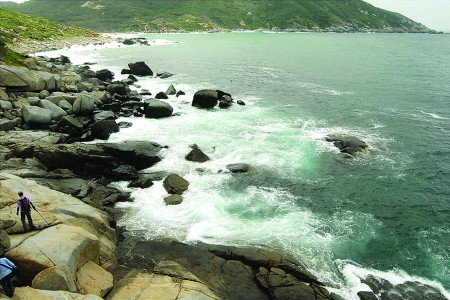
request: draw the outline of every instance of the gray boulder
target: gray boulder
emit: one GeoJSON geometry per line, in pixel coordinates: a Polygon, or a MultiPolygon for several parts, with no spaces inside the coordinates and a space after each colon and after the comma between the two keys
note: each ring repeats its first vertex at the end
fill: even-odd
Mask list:
{"type": "Polygon", "coordinates": [[[166,205],[177,205],[182,203],[183,201],[183,197],[177,194],[175,194],[164,198],[166,205]]]}
{"type": "Polygon", "coordinates": [[[12,103],[8,101],[2,100],[0,100],[0,109],[5,111],[7,110],[11,110],[13,107],[12,103]]]}
{"type": "Polygon", "coordinates": [[[26,123],[35,124],[50,124],[52,120],[52,113],[50,110],[34,106],[24,106],[22,111],[24,120],[26,123]]]}
{"type": "Polygon", "coordinates": [[[20,119],[8,120],[10,119],[0,119],[0,131],[8,131],[13,129],[17,126],[18,126],[20,119]]]}
{"type": "Polygon", "coordinates": [[[165,94],[168,95],[176,95],[177,92],[174,86],[171,84],[168,88],[165,94]]]}
{"type": "Polygon", "coordinates": [[[65,111],[61,108],[50,101],[46,100],[41,100],[39,104],[40,107],[46,109],[50,111],[52,115],[52,119],[54,120],[58,120],[67,115],[66,111],[65,111]]]}
{"type": "Polygon", "coordinates": [[[193,99],[192,106],[194,106],[200,108],[212,108],[217,105],[219,100],[224,96],[228,96],[231,97],[231,95],[227,93],[225,93],[219,90],[200,90],[195,93],[193,99]]]}
{"type": "Polygon", "coordinates": [[[145,104],[147,107],[145,111],[145,117],[148,118],[162,118],[169,117],[173,114],[173,109],[171,105],[165,102],[158,100],[154,99],[150,99],[145,102],[145,104]]]}
{"type": "Polygon", "coordinates": [[[131,74],[139,76],[153,76],[153,72],[148,65],[144,64],[146,63],[142,61],[134,63],[129,63],[128,66],[131,72],[131,74]]]}
{"type": "Polygon", "coordinates": [[[128,92],[128,90],[125,84],[120,83],[114,83],[116,84],[111,84],[107,86],[107,91],[111,94],[126,95],[128,92]]]}
{"type": "Polygon", "coordinates": [[[187,190],[189,186],[189,182],[180,176],[176,174],[171,174],[165,178],[163,182],[163,185],[166,190],[169,194],[176,194],[180,195],[185,191],[187,190]]]}
{"type": "Polygon", "coordinates": [[[0,100],[3,100],[8,101],[9,99],[9,97],[5,90],[2,88],[0,88],[0,100]]]}
{"type": "Polygon", "coordinates": [[[68,101],[64,100],[63,100],[61,101],[57,104],[57,105],[65,111],[70,113],[70,111],[71,113],[73,108],[72,106],[68,101]]]}
{"type": "Polygon", "coordinates": [[[73,105],[73,113],[77,115],[92,115],[93,112],[95,108],[95,103],[93,99],[88,95],[84,94],[80,94],[76,99],[73,105]]]}
{"type": "Polygon", "coordinates": [[[77,85],[78,92],[80,92],[85,91],[90,92],[94,90],[94,84],[87,82],[82,82],[77,85]]]}
{"type": "Polygon", "coordinates": [[[84,126],[78,119],[73,116],[69,115],[70,116],[65,116],[58,121],[57,126],[59,131],[70,135],[71,136],[78,136],[82,133],[84,126]]]}
{"type": "Polygon", "coordinates": [[[102,120],[95,122],[92,126],[91,131],[93,137],[98,139],[107,140],[109,137],[111,133],[119,132],[120,128],[116,122],[115,120],[102,120]]]}
{"type": "Polygon", "coordinates": [[[115,119],[115,115],[113,111],[102,111],[94,115],[94,119],[95,121],[108,120],[113,120],[115,119]]]}

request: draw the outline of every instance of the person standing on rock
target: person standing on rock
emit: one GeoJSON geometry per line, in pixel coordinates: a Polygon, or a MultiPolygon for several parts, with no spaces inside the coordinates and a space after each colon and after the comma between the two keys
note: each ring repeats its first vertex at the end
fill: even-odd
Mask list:
{"type": "Polygon", "coordinates": [[[31,206],[35,211],[36,209],[31,200],[23,195],[23,192],[19,192],[18,194],[20,198],[17,202],[17,216],[19,213],[19,209],[21,214],[21,219],[25,233],[26,232],[30,230],[34,230],[37,229],[33,223],[33,221],[31,215],[31,206]],[[27,217],[29,225],[29,230],[27,225],[27,223],[26,225],[25,217],[27,217]]]}
{"type": "Polygon", "coordinates": [[[12,297],[14,293],[14,287],[12,283],[12,278],[14,277],[17,267],[11,261],[6,258],[0,258],[0,282],[4,292],[8,297],[12,297]]]}

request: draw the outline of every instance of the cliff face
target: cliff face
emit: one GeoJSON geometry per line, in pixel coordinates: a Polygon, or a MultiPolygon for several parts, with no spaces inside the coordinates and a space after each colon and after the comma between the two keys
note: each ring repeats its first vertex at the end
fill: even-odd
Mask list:
{"type": "Polygon", "coordinates": [[[377,8],[361,0],[247,0],[235,1],[213,0],[206,1],[200,0],[167,0],[163,1],[155,0],[142,1],[138,0],[121,1],[105,0],[93,0],[89,1],[81,0],[64,1],[56,0],[32,0],[14,7],[16,9],[34,15],[44,17],[71,25],[81,26],[100,31],[124,31],[133,30],[166,31],[221,30],[252,30],[259,29],[278,30],[317,31],[334,31],[351,32],[355,31],[402,32],[430,32],[426,27],[399,14],[377,8]]]}

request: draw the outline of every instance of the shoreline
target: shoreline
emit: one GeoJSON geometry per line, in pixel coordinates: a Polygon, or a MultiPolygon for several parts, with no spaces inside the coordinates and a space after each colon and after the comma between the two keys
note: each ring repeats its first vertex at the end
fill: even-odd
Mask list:
{"type": "MultiPolygon", "coordinates": [[[[270,276],[276,276],[272,273],[278,274],[277,273],[275,273],[279,271],[274,269],[273,271],[266,268],[265,268],[267,271],[267,274],[263,273],[266,272],[266,271],[262,270],[262,273],[261,272],[261,270],[257,270],[260,271],[259,274],[270,276]]],[[[119,242],[119,247],[124,246],[126,246],[129,245],[123,242],[119,242]]],[[[139,261],[138,259],[136,266],[134,267],[139,266],[139,262],[142,262],[142,256],[139,261]]],[[[328,298],[331,299],[339,299],[337,296],[333,298],[328,298]]],[[[163,271],[165,272],[169,272],[168,271],[164,269],[163,271]]],[[[147,248],[143,249],[145,250],[144,252],[148,250],[147,248]]],[[[236,257],[233,257],[235,258],[230,260],[236,260],[236,257]]],[[[148,257],[148,259],[151,259],[151,257],[148,257]]],[[[251,272],[255,272],[256,269],[251,272]]],[[[233,258],[232,255],[231,258],[233,258]]],[[[162,272],[161,269],[160,272],[162,272]]],[[[147,251],[146,253],[148,254],[147,251]]],[[[212,246],[214,246],[213,244],[212,246]]],[[[189,257],[188,255],[187,257],[189,257]]],[[[173,259],[172,257],[171,259],[173,259]]],[[[251,265],[250,267],[252,267],[251,265]]],[[[174,275],[173,273],[172,275],[174,275]]],[[[284,278],[283,276],[282,278],[284,278]]]]}

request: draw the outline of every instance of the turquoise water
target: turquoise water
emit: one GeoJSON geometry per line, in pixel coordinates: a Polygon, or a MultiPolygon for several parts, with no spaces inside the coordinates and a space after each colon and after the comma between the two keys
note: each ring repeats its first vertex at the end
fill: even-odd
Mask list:
{"type": "Polygon", "coordinates": [[[168,99],[180,116],[162,120],[128,119],[135,125],[112,136],[111,141],[145,139],[168,145],[164,160],[153,169],[176,171],[191,182],[183,204],[167,208],[162,200],[165,195],[161,182],[146,190],[132,190],[136,202],[124,205],[130,212],[121,222],[148,238],[167,236],[190,242],[199,241],[237,245],[261,245],[286,251],[305,261],[322,280],[343,290],[352,290],[351,277],[358,273],[382,271],[386,278],[420,278],[433,281],[450,291],[450,35],[382,34],[311,34],[223,33],[210,34],[145,35],[157,43],[151,47],[137,46],[91,50],[75,49],[68,52],[77,61],[94,61],[117,72],[131,61],[144,60],[156,71],[169,71],[178,75],[169,79],[144,79],[139,84],[156,94],[172,84],[188,93],[184,97],[168,99]],[[202,88],[219,88],[248,103],[245,107],[235,106],[228,110],[201,111],[190,106],[193,93],[202,88]],[[333,146],[323,140],[326,135],[335,132],[349,133],[367,141],[371,151],[352,160],[343,159],[333,146]],[[212,158],[211,162],[200,165],[185,161],[184,156],[195,142],[212,158]],[[252,174],[235,175],[222,171],[227,163],[248,162],[256,169],[252,174]]]}

